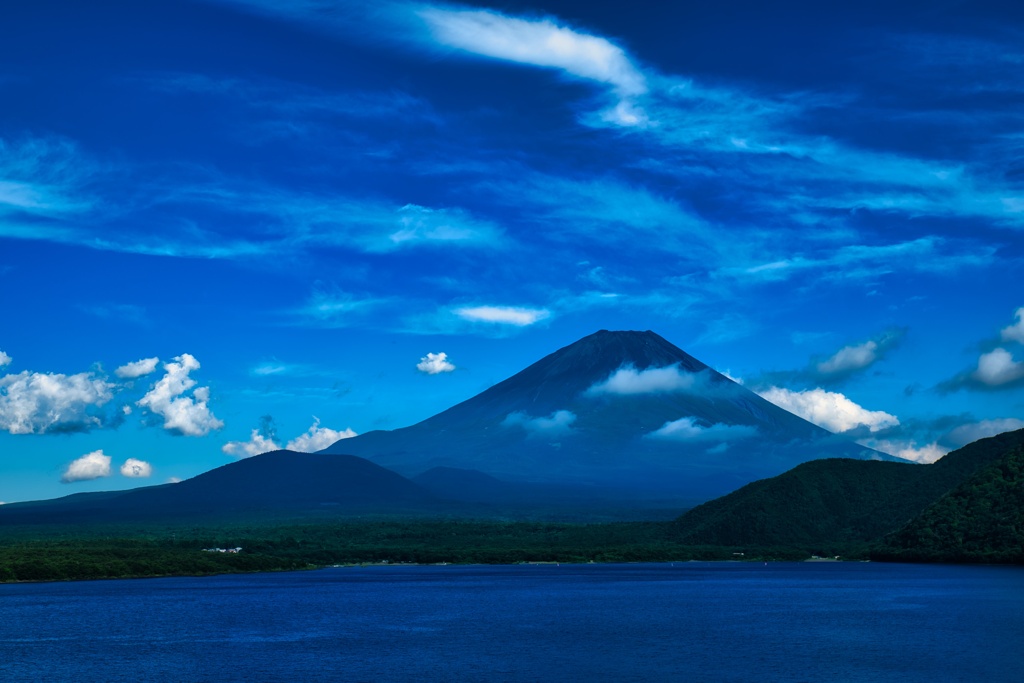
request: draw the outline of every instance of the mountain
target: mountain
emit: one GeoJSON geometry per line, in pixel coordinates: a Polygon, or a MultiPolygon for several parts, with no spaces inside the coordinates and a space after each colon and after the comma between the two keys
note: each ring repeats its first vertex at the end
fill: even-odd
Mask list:
{"type": "Polygon", "coordinates": [[[412,478],[415,483],[439,498],[474,503],[506,503],[520,501],[524,494],[524,485],[503,481],[478,471],[446,467],[435,467],[412,478]]]}
{"type": "Polygon", "coordinates": [[[871,554],[873,559],[905,561],[979,562],[1024,564],[1024,430],[1015,433],[1016,443],[1008,444],[1002,457],[982,468],[954,489],[940,498],[902,528],[887,537],[880,548],[871,554]]]}
{"type": "Polygon", "coordinates": [[[54,500],[0,505],[0,524],[131,522],[138,520],[195,518],[212,519],[230,516],[341,514],[369,512],[398,514],[439,510],[443,507],[432,494],[404,477],[361,458],[345,455],[322,455],[279,450],[228,464],[179,483],[148,487],[119,492],[82,493],[54,500]]]}
{"type": "Polygon", "coordinates": [[[1024,442],[1024,429],[974,442],[929,465],[835,459],[808,462],[776,477],[752,483],[730,494],[690,510],[676,521],[676,538],[684,544],[736,546],[785,546],[807,548],[823,548],[852,543],[868,544],[901,527],[945,495],[981,471],[987,471],[1009,452],[1019,452],[1024,442]]]}
{"type": "Polygon", "coordinates": [[[478,395],[417,424],[392,431],[375,431],[337,442],[322,452],[355,454],[410,477],[438,467],[472,470],[506,481],[596,487],[632,499],[673,497],[696,503],[733,490],[750,481],[778,474],[804,461],[823,457],[892,458],[847,442],[769,402],[697,360],[653,332],[599,331],[555,352],[478,395]]]}

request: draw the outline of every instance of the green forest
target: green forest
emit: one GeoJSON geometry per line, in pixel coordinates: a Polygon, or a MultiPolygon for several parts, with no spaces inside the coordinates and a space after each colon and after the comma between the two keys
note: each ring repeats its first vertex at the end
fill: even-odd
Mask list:
{"type": "Polygon", "coordinates": [[[0,541],[0,581],[31,581],[196,575],[235,572],[309,569],[339,564],[384,563],[463,563],[506,564],[526,562],[654,562],[698,560],[803,560],[809,555],[804,549],[697,546],[680,544],[668,524],[648,522],[580,525],[530,522],[379,520],[278,526],[170,527],[158,531],[127,527],[50,529],[45,538],[39,538],[39,528],[15,530],[0,541]],[[205,548],[242,548],[236,553],[208,552],[205,548]]]}
{"type": "Polygon", "coordinates": [[[952,491],[941,498],[903,528],[887,537],[872,554],[873,559],[893,561],[980,563],[1009,563],[1024,564],[1024,446],[1019,445],[1001,459],[982,469],[952,491]]]}
{"type": "Polygon", "coordinates": [[[975,442],[928,466],[840,459],[811,461],[773,478],[756,482],[668,521],[580,523],[494,519],[437,518],[353,515],[324,518],[265,516],[256,521],[178,519],[133,524],[40,522],[0,525],[0,582],[143,577],[311,569],[324,566],[372,563],[454,563],[507,564],[529,562],[624,562],[805,560],[812,556],[860,560],[1024,564],[1024,429],[975,442]]]}

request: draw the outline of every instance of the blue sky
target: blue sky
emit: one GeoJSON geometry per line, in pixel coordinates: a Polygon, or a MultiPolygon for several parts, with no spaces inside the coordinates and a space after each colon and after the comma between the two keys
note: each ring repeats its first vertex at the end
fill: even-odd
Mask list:
{"type": "Polygon", "coordinates": [[[481,391],[548,353],[598,329],[650,329],[782,406],[879,449],[924,462],[979,436],[1024,426],[1024,47],[1024,10],[1001,3],[921,2],[875,3],[661,3],[505,2],[489,4],[365,3],[254,0],[78,3],[41,0],[7,7],[0,63],[0,501],[8,502],[182,479],[274,445],[312,449],[342,436],[409,425],[481,391]]]}

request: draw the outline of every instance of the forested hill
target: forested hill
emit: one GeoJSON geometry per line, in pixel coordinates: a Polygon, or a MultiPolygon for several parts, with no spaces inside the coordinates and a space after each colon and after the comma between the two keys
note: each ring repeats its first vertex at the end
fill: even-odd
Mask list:
{"type": "Polygon", "coordinates": [[[871,554],[874,559],[897,561],[972,562],[1024,564],[1024,444],[1019,443],[1001,458],[978,471],[955,489],[942,497],[900,530],[887,537],[882,547],[871,554]]]}
{"type": "Polygon", "coordinates": [[[1011,450],[1024,444],[1024,429],[975,442],[949,454],[932,465],[834,459],[808,462],[776,477],[752,483],[731,494],[704,504],[686,513],[675,522],[680,542],[692,544],[811,547],[873,542],[903,526],[964,481],[1011,450]]]}

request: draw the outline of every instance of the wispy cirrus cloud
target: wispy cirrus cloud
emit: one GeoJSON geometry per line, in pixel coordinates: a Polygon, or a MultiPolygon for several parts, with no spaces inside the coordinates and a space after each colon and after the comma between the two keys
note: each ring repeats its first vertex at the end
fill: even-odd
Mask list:
{"type": "MultiPolygon", "coordinates": [[[[505,246],[507,239],[503,229],[493,221],[480,218],[460,207],[430,207],[410,203],[398,204],[377,198],[359,198],[336,194],[316,193],[218,175],[205,183],[186,182],[167,190],[167,194],[157,200],[159,204],[172,206],[186,214],[199,209],[213,209],[232,217],[233,232],[220,236],[224,246],[221,252],[201,252],[213,258],[279,257],[283,254],[307,253],[318,248],[331,247],[366,253],[383,253],[413,248],[434,247],[492,248],[505,246]],[[238,223],[248,226],[252,217],[259,217],[261,228],[240,230],[238,223]]],[[[182,256],[192,253],[182,244],[182,256]]],[[[217,232],[210,232],[211,238],[218,238],[217,232]]]]}
{"type": "MultiPolygon", "coordinates": [[[[845,94],[819,93],[754,93],[739,86],[701,84],[698,79],[679,76],[651,77],[651,93],[643,100],[652,124],[637,129],[632,133],[671,151],[693,155],[694,164],[663,164],[654,157],[644,167],[668,176],[695,179],[718,173],[749,206],[777,219],[785,216],[806,223],[825,225],[834,222],[836,211],[867,211],[911,217],[965,217],[986,219],[994,227],[1024,228],[1024,221],[1017,207],[1024,192],[1014,183],[993,177],[968,162],[917,157],[907,153],[859,146],[853,142],[822,134],[820,130],[807,131],[804,123],[818,108],[855,108],[858,104],[845,94]]],[[[609,123],[601,115],[588,115],[579,120],[594,128],[608,127],[609,123]]]]}
{"type": "Polygon", "coordinates": [[[251,376],[262,378],[280,378],[287,377],[292,378],[316,376],[324,375],[324,370],[314,365],[281,361],[275,358],[271,358],[267,360],[261,361],[250,367],[248,371],[251,376]]]}
{"type": "Polygon", "coordinates": [[[416,11],[430,27],[433,37],[441,44],[457,48],[477,55],[529,65],[556,69],[576,77],[609,85],[622,95],[638,95],[647,92],[646,79],[623,49],[602,37],[580,32],[549,19],[525,19],[487,10],[468,10],[434,7],[424,7],[416,11]]]}
{"type": "MultiPolygon", "coordinates": [[[[89,212],[96,204],[88,188],[91,173],[101,169],[94,161],[83,158],[77,146],[68,139],[56,137],[26,137],[16,140],[0,139],[0,231],[6,221],[20,216],[24,219],[60,219],[67,216],[89,212]]],[[[46,229],[46,223],[39,225],[40,229],[46,229]]]]}
{"type": "Polygon", "coordinates": [[[716,263],[719,259],[718,251],[723,239],[705,219],[676,199],[665,196],[647,187],[613,175],[571,177],[538,172],[521,166],[511,166],[507,171],[476,184],[476,190],[488,194],[497,205],[513,207],[533,224],[557,225],[559,229],[538,235],[544,242],[561,243],[582,241],[641,250],[683,250],[681,256],[716,263]]]}
{"type": "Polygon", "coordinates": [[[495,225],[485,221],[475,220],[465,211],[460,209],[433,209],[408,203],[399,209],[398,229],[386,236],[390,245],[383,242],[372,247],[376,250],[386,251],[388,247],[396,249],[416,245],[465,245],[498,246],[504,241],[503,231],[495,225]]]}
{"type": "Polygon", "coordinates": [[[951,273],[962,269],[985,267],[992,264],[996,250],[993,246],[952,240],[937,236],[929,236],[908,241],[875,245],[852,245],[808,255],[793,255],[783,259],[742,266],[732,265],[717,271],[716,276],[751,282],[778,282],[809,274],[835,280],[860,280],[874,278],[896,272],[951,273]]]}
{"type": "Polygon", "coordinates": [[[547,309],[512,306],[481,305],[455,308],[453,312],[456,316],[470,322],[523,327],[529,326],[548,318],[552,314],[547,309]]]}
{"type": "Polygon", "coordinates": [[[230,99],[234,103],[242,102],[250,108],[278,115],[291,124],[312,118],[344,116],[354,118],[378,119],[385,118],[417,119],[435,123],[441,122],[429,102],[400,90],[335,92],[318,89],[302,84],[269,79],[257,80],[237,78],[217,78],[201,73],[159,73],[135,76],[132,80],[164,94],[202,94],[230,99]]]}
{"type": "MultiPolygon", "coordinates": [[[[341,248],[364,253],[380,253],[418,248],[500,248],[508,245],[506,233],[496,222],[475,216],[461,207],[433,207],[379,198],[311,192],[222,173],[214,169],[172,165],[165,168],[134,168],[130,162],[100,163],[68,139],[28,138],[16,144],[0,139],[0,237],[70,244],[101,250],[145,255],[218,259],[279,259],[326,247],[341,248]],[[122,182],[130,173],[131,183],[122,182]]],[[[96,315],[115,315],[111,307],[95,307],[96,315]]]]}
{"type": "MultiPolygon", "coordinates": [[[[823,132],[815,115],[840,108],[891,119],[895,112],[878,112],[852,92],[773,92],[724,81],[713,83],[692,75],[664,73],[642,63],[611,38],[575,27],[555,17],[515,15],[499,11],[438,4],[391,3],[371,16],[352,9],[327,13],[314,2],[270,3],[252,0],[234,3],[312,25],[346,39],[357,39],[366,25],[377,38],[413,50],[446,48],[471,56],[542,69],[605,88],[615,102],[595,108],[590,100],[579,103],[581,124],[593,128],[634,129],[634,140],[662,147],[663,155],[646,154],[648,170],[685,178],[720,176],[732,186],[730,193],[778,220],[798,220],[823,225],[834,223],[836,211],[862,210],[916,217],[978,217],[997,225],[1020,228],[1024,223],[1022,188],[979,170],[985,160],[942,160],[861,144],[838,130],[823,132]],[[683,154],[686,164],[665,160],[683,154]]],[[[987,64],[1011,65],[1008,55],[1020,54],[1012,45],[972,45],[971,53],[987,64]]],[[[913,44],[915,36],[887,36],[892,45],[913,44]]],[[[1009,68],[1001,70],[1019,89],[1020,79],[1009,68]]],[[[943,55],[956,38],[942,35],[943,55]]],[[[957,87],[970,87],[976,79],[960,78],[957,87]]],[[[903,54],[898,64],[914,60],[903,54]]]]}
{"type": "Polygon", "coordinates": [[[646,115],[633,99],[648,92],[647,79],[624,49],[605,38],[580,31],[559,23],[551,18],[521,18],[490,10],[475,10],[425,6],[416,11],[426,23],[434,40],[441,45],[458,49],[473,55],[537,67],[548,68],[569,77],[600,84],[610,89],[617,102],[601,113],[605,120],[621,126],[634,126],[646,123],[646,115]]]}
{"type": "Polygon", "coordinates": [[[80,310],[95,317],[116,322],[124,322],[147,327],[150,323],[145,307],[133,304],[101,303],[99,304],[84,304],[77,306],[80,310]]]}
{"type": "Polygon", "coordinates": [[[325,283],[318,283],[304,304],[286,312],[295,325],[333,329],[350,327],[363,321],[368,314],[388,303],[389,299],[351,293],[325,283]]]}

